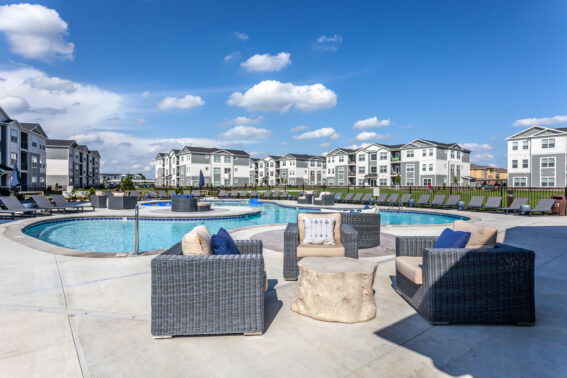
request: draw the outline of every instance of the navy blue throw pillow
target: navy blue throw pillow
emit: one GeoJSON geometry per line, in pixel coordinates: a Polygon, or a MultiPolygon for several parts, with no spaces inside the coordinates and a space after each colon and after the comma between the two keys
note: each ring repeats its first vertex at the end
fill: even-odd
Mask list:
{"type": "Polygon", "coordinates": [[[214,255],[239,254],[238,249],[234,241],[228,232],[224,228],[220,228],[218,232],[212,236],[211,240],[211,244],[213,251],[214,255]]]}
{"type": "Polygon", "coordinates": [[[471,234],[470,232],[456,231],[446,228],[437,240],[433,248],[464,248],[468,242],[470,238],[471,234]]]}

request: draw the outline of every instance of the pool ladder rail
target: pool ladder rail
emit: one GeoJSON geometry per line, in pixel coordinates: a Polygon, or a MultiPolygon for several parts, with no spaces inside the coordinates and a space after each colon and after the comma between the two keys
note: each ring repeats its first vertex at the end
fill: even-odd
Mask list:
{"type": "Polygon", "coordinates": [[[139,205],[136,205],[135,210],[135,247],[134,256],[139,255],[139,205]]]}

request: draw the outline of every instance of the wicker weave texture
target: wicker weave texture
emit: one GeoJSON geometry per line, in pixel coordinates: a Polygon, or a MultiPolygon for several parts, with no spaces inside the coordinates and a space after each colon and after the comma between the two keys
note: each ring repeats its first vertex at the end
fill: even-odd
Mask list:
{"type": "Polygon", "coordinates": [[[433,249],[434,237],[398,237],[396,243],[396,256],[423,256],[423,285],[417,285],[396,271],[396,290],[405,299],[427,320],[432,323],[513,324],[535,324],[534,273],[535,253],[531,251],[503,244],[499,244],[493,249],[433,249]]]}
{"type": "Polygon", "coordinates": [[[262,252],[262,242],[258,240],[236,241],[240,255],[206,255],[182,256],[180,242],[153,259],[151,264],[152,280],[151,309],[151,334],[156,336],[195,335],[217,334],[260,333],[264,331],[264,262],[262,252]]]}
{"type": "Polygon", "coordinates": [[[380,245],[380,228],[381,218],[380,214],[366,213],[342,213],[342,223],[350,225],[358,232],[358,247],[362,249],[375,247],[380,245]]]}

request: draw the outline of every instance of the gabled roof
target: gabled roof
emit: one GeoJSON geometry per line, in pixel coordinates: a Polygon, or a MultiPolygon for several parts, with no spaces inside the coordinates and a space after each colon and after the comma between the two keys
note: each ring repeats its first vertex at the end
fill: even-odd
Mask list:
{"type": "Polygon", "coordinates": [[[287,153],[280,158],[283,159],[289,156],[290,157],[299,160],[303,160],[320,159],[320,157],[318,156],[305,154],[287,153]]]}
{"type": "Polygon", "coordinates": [[[450,148],[457,149],[461,150],[465,152],[469,152],[471,151],[464,148],[457,143],[443,143],[435,141],[428,140],[422,139],[416,139],[404,145],[400,148],[420,148],[420,146],[415,146],[414,144],[419,143],[423,144],[426,146],[436,147],[441,148],[446,148],[446,149],[450,148]]]}
{"type": "Polygon", "coordinates": [[[165,153],[160,152],[158,153],[157,153],[154,159],[155,160],[161,159],[162,158],[168,155],[165,153]]]}
{"type": "Polygon", "coordinates": [[[327,154],[327,158],[329,156],[337,155],[338,153],[345,154],[349,154],[354,153],[359,150],[355,150],[347,148],[335,148],[327,154]]]}
{"type": "Polygon", "coordinates": [[[96,151],[90,151],[89,149],[89,153],[95,155],[100,158],[100,154],[99,152],[95,150],[96,151]]]}
{"type": "Polygon", "coordinates": [[[0,108],[0,122],[3,122],[8,123],[13,121],[1,107],[0,108]]]}
{"type": "Polygon", "coordinates": [[[35,123],[20,123],[21,127],[26,130],[37,134],[43,137],[47,138],[47,135],[40,125],[41,124],[35,123]]]}
{"type": "Polygon", "coordinates": [[[534,125],[511,136],[507,138],[507,140],[527,138],[534,137],[549,135],[563,135],[567,133],[567,128],[549,128],[538,125],[534,125]]]}
{"type": "Polygon", "coordinates": [[[48,139],[46,142],[46,146],[49,147],[76,147],[77,145],[76,141],[74,140],[68,140],[52,139],[48,139]]]}
{"type": "Polygon", "coordinates": [[[230,149],[214,148],[203,147],[185,146],[182,150],[182,152],[187,153],[203,153],[207,154],[220,153],[229,153],[233,155],[247,157],[251,156],[245,151],[241,150],[230,149]]]}

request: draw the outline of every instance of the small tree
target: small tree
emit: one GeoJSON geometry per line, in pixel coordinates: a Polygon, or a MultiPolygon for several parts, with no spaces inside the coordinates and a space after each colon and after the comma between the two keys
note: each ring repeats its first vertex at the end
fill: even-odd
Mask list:
{"type": "Polygon", "coordinates": [[[126,177],[121,180],[120,188],[122,192],[123,191],[135,190],[135,187],[129,174],[126,177]]]}
{"type": "Polygon", "coordinates": [[[91,196],[96,194],[96,192],[94,188],[95,187],[90,187],[88,193],[88,197],[90,201],[91,196]]]}
{"type": "Polygon", "coordinates": [[[458,177],[456,175],[455,177],[454,175],[453,180],[454,185],[457,185],[459,180],[458,181],[458,177]]]}
{"type": "Polygon", "coordinates": [[[396,185],[398,185],[399,186],[401,182],[401,176],[398,174],[399,175],[395,176],[395,181],[396,185]]]}
{"type": "Polygon", "coordinates": [[[144,174],[142,173],[141,173],[136,174],[142,178],[140,179],[146,180],[146,178],[144,174]]]}
{"type": "Polygon", "coordinates": [[[59,185],[57,182],[55,185],[55,192],[58,192],[59,190],[59,185]]]}

